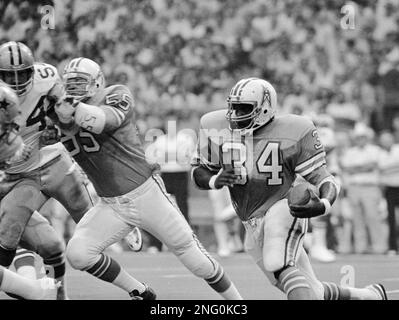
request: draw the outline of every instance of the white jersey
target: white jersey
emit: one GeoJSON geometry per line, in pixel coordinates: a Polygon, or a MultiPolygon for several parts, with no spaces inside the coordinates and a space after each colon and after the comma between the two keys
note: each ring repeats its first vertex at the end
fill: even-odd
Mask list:
{"type": "Polygon", "coordinates": [[[26,95],[20,97],[20,107],[22,114],[19,121],[20,127],[20,132],[25,144],[32,148],[31,156],[26,160],[17,161],[10,166],[6,171],[8,173],[17,173],[28,172],[42,166],[52,160],[60,154],[60,150],[63,150],[63,145],[59,143],[40,149],[39,140],[41,135],[41,131],[45,128],[46,124],[45,115],[46,117],[46,111],[49,107],[50,103],[47,97],[59,80],[57,69],[51,65],[43,63],[34,63],[34,77],[32,87],[26,95]]]}

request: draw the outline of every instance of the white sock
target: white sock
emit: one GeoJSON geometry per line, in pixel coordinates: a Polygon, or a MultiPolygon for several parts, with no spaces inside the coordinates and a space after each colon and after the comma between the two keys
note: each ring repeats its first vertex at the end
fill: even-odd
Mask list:
{"type": "Polygon", "coordinates": [[[134,278],[123,269],[122,268],[120,272],[118,275],[112,283],[122,289],[130,293],[134,290],[138,290],[140,294],[141,293],[145,291],[145,286],[140,282],[134,278]]]}
{"type": "Polygon", "coordinates": [[[17,295],[26,299],[41,299],[43,295],[44,290],[43,289],[38,281],[29,279],[21,276],[7,269],[2,268],[3,278],[0,288],[1,290],[17,295]]]}
{"type": "Polygon", "coordinates": [[[366,288],[356,288],[348,287],[345,289],[349,290],[350,294],[351,300],[371,300],[380,299],[380,297],[377,293],[370,289],[366,288]]]}
{"type": "Polygon", "coordinates": [[[226,291],[218,293],[227,300],[243,300],[243,299],[240,294],[236,288],[234,284],[231,284],[229,288],[226,291]]]}
{"type": "Polygon", "coordinates": [[[17,269],[17,274],[21,276],[32,280],[36,280],[37,279],[36,270],[33,266],[25,265],[27,266],[22,266],[17,269]]]}

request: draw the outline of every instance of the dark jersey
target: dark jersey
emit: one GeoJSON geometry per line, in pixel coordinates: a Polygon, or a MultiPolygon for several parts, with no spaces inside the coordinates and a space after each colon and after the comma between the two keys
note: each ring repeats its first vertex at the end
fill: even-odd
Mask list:
{"type": "Polygon", "coordinates": [[[305,177],[318,168],[325,165],[325,155],[324,148],[319,139],[316,128],[311,121],[303,117],[292,115],[277,117],[270,123],[253,132],[253,135],[242,136],[229,130],[229,124],[225,117],[226,110],[219,110],[202,116],[197,155],[194,165],[203,165],[216,173],[222,168],[232,167],[239,178],[239,182],[229,189],[234,206],[239,217],[244,221],[256,216],[265,214],[270,207],[278,201],[285,198],[298,173],[305,177]]]}
{"type": "Polygon", "coordinates": [[[113,197],[125,194],[136,188],[145,182],[151,175],[155,169],[155,165],[151,165],[146,161],[145,156],[135,123],[134,106],[134,101],[130,90],[126,87],[122,85],[115,85],[106,88],[88,101],[86,103],[92,105],[99,106],[104,105],[112,107],[112,110],[120,123],[119,127],[113,130],[105,130],[100,134],[96,134],[80,128],[79,132],[73,136],[62,137],[62,141],[71,154],[88,176],[92,182],[99,196],[106,197],[113,197]]]}

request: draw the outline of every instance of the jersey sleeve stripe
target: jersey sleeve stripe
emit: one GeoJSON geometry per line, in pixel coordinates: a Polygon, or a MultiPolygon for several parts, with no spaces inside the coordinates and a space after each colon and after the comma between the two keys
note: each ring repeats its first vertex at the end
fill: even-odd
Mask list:
{"type": "Polygon", "coordinates": [[[123,112],[119,110],[112,107],[110,107],[110,109],[114,114],[116,117],[118,121],[117,127],[118,126],[120,126],[125,119],[125,116],[123,112]]]}
{"type": "Polygon", "coordinates": [[[304,177],[320,167],[326,164],[325,160],[321,160],[310,167],[308,169],[297,172],[299,174],[304,177]]]}
{"type": "Polygon", "coordinates": [[[295,171],[299,171],[305,168],[310,165],[311,165],[315,162],[321,158],[325,158],[326,154],[324,151],[315,155],[309,159],[296,166],[295,171]]]}

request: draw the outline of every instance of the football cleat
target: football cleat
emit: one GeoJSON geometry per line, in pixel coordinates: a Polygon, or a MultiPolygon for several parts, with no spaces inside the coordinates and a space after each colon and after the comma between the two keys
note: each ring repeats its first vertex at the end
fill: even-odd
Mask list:
{"type": "Polygon", "coordinates": [[[366,287],[366,288],[372,291],[376,294],[380,301],[381,300],[388,300],[388,299],[384,286],[381,284],[373,284],[366,287]]]}
{"type": "Polygon", "coordinates": [[[149,285],[144,284],[145,288],[145,290],[144,292],[140,294],[138,291],[139,290],[134,290],[129,294],[132,300],[156,300],[156,295],[153,289],[147,286],[149,285]]]}
{"type": "Polygon", "coordinates": [[[126,242],[128,246],[132,251],[137,252],[141,250],[143,246],[143,241],[141,232],[139,228],[138,227],[134,227],[132,231],[125,237],[126,242]]]}

